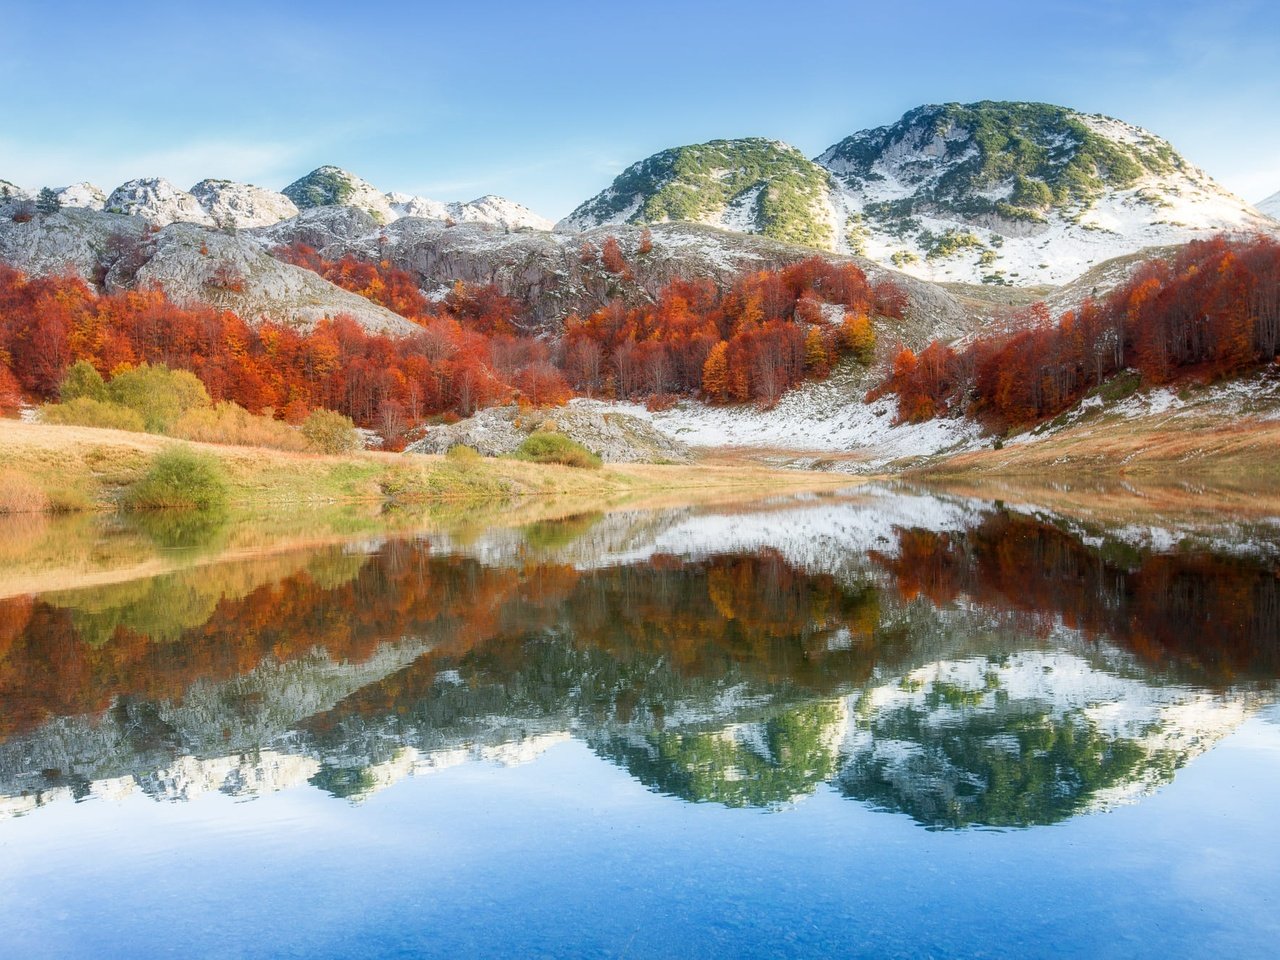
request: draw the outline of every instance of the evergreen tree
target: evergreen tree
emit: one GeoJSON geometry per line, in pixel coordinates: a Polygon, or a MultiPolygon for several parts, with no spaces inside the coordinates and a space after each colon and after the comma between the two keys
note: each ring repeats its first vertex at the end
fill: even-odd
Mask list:
{"type": "Polygon", "coordinates": [[[49,214],[58,212],[61,208],[61,202],[56,192],[51,187],[44,187],[39,192],[36,202],[36,206],[38,211],[43,214],[49,214]]]}

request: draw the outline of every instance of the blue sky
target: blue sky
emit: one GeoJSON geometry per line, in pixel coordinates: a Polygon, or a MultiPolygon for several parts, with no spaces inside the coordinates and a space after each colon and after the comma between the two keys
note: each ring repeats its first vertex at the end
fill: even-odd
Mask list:
{"type": "Polygon", "coordinates": [[[889,123],[919,103],[989,99],[1039,100],[1109,114],[1147,126],[1250,202],[1280,190],[1280,5],[1271,0],[1131,2],[875,2],[601,3],[597,2],[345,3],[77,3],[7,0],[0,9],[5,38],[0,72],[6,103],[0,131],[0,177],[30,187],[89,179],[108,190],[129,177],[160,174],[185,187],[208,175],[279,187],[324,162],[346,167],[381,187],[451,200],[498,192],[556,218],[607,184],[624,166],[664,147],[722,137],[762,135],[790,141],[811,156],[855,130],[889,123]]]}

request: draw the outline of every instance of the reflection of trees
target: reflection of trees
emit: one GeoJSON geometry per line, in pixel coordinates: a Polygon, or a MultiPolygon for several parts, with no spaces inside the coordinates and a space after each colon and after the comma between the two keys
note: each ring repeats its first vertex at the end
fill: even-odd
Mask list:
{"type": "Polygon", "coordinates": [[[986,711],[963,707],[963,719],[939,725],[927,707],[904,704],[874,715],[866,724],[872,744],[853,755],[838,776],[839,789],[849,797],[870,802],[882,809],[907,813],[921,823],[934,827],[993,826],[1024,826],[1057,822],[1079,811],[1101,791],[1130,780],[1148,757],[1134,740],[1103,734],[1079,712],[1055,717],[1047,706],[1019,703],[1008,709],[986,711]]]}
{"type": "MultiPolygon", "coordinates": [[[[270,747],[307,760],[312,784],[338,796],[359,797],[401,775],[423,756],[572,730],[655,791],[735,806],[776,806],[833,780],[848,794],[937,826],[1034,824],[1056,821],[1133,782],[1166,779],[1187,754],[1170,754],[1131,730],[1106,730],[1057,688],[1012,701],[1002,687],[936,678],[906,698],[863,699],[850,730],[844,696],[882,687],[887,673],[910,685],[919,664],[1052,646],[1062,625],[1125,647],[1125,684],[1167,689],[1151,677],[1173,662],[1179,676],[1221,684],[1244,677],[1274,677],[1280,628],[1274,571],[1210,555],[1124,556],[1093,549],[1049,525],[996,513],[964,533],[901,532],[896,551],[871,555],[888,587],[807,570],[772,550],[686,558],[659,554],[642,562],[591,569],[534,559],[554,547],[600,536],[600,523],[589,515],[524,531],[534,546],[518,566],[489,566],[469,557],[436,554],[426,541],[392,541],[365,556],[335,549],[196,568],[145,581],[0,602],[0,767],[40,753],[20,742],[54,716],[91,716],[95,743],[117,746],[124,769],[171,754],[232,754],[270,747]]],[[[86,773],[72,760],[47,763],[49,783],[80,784],[86,773]]],[[[1117,696],[1091,665],[1095,699],[1117,696]]]]}
{"type": "Polygon", "coordinates": [[[1044,636],[1061,623],[1094,639],[1118,644],[1158,667],[1176,666],[1184,675],[1219,685],[1249,678],[1275,678],[1280,671],[1280,576],[1269,566],[1243,558],[1200,553],[1151,554],[1087,546],[1070,533],[1030,518],[1001,512],[988,514],[981,523],[962,533],[900,530],[896,553],[871,555],[891,575],[904,598],[923,596],[939,606],[963,596],[1044,636]]]}
{"type": "Polygon", "coordinates": [[[640,734],[608,733],[591,737],[593,749],[627,769],[633,776],[656,791],[692,801],[713,801],[732,807],[753,806],[772,807],[811,793],[819,784],[830,779],[837,767],[839,738],[843,731],[842,701],[816,701],[787,709],[761,722],[712,731],[679,731],[651,730],[640,734]]]}

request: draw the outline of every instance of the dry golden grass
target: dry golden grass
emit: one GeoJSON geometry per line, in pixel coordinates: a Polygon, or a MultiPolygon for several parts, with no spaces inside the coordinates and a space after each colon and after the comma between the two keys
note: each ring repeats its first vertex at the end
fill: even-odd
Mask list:
{"type": "MultiPolygon", "coordinates": [[[[217,459],[227,476],[232,505],[272,505],[284,510],[350,502],[488,502],[530,496],[606,500],[677,493],[696,500],[710,490],[763,490],[830,489],[851,484],[850,478],[802,471],[781,471],[758,466],[609,465],[599,471],[502,459],[465,462],[444,457],[371,452],[340,455],[305,454],[253,447],[193,443],[189,446],[217,459]]],[[[104,429],[23,423],[0,420],[0,464],[30,480],[57,504],[81,503],[101,510],[115,507],[126,490],[143,476],[156,453],[175,442],[169,437],[104,429]]]]}
{"type": "Polygon", "coordinates": [[[911,472],[915,475],[932,478],[1023,477],[1062,479],[1097,477],[1120,477],[1169,482],[1198,478],[1228,485],[1239,483],[1255,486],[1280,485],[1280,421],[1148,417],[1134,420],[1115,420],[1073,428],[1041,441],[961,454],[911,472]]]}
{"type": "Polygon", "coordinates": [[[50,507],[50,498],[41,485],[30,477],[13,469],[0,470],[0,514],[39,514],[47,512],[50,507]]]}
{"type": "Polygon", "coordinates": [[[187,411],[174,425],[170,431],[170,436],[192,441],[226,445],[253,446],[304,453],[310,449],[309,441],[300,431],[283,422],[267,416],[255,415],[233,403],[223,402],[207,408],[197,408],[187,411]]]}

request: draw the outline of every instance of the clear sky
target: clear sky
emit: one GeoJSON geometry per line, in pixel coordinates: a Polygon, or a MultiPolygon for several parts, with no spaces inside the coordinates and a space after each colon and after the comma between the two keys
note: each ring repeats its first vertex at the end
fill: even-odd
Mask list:
{"type": "Polygon", "coordinates": [[[455,201],[498,192],[555,219],[603,187],[626,165],[665,147],[715,138],[763,135],[791,142],[811,156],[855,130],[887,124],[920,103],[993,99],[1041,100],[1120,117],[1151,129],[1250,202],[1280,190],[1280,4],[1276,0],[955,2],[941,0],[669,2],[349,2],[84,3],[7,0],[0,6],[0,87],[6,92],[0,131],[0,177],[30,188],[89,179],[108,190],[127,178],[159,174],[185,188],[209,175],[278,188],[324,162],[346,167],[380,187],[455,201]]]}

